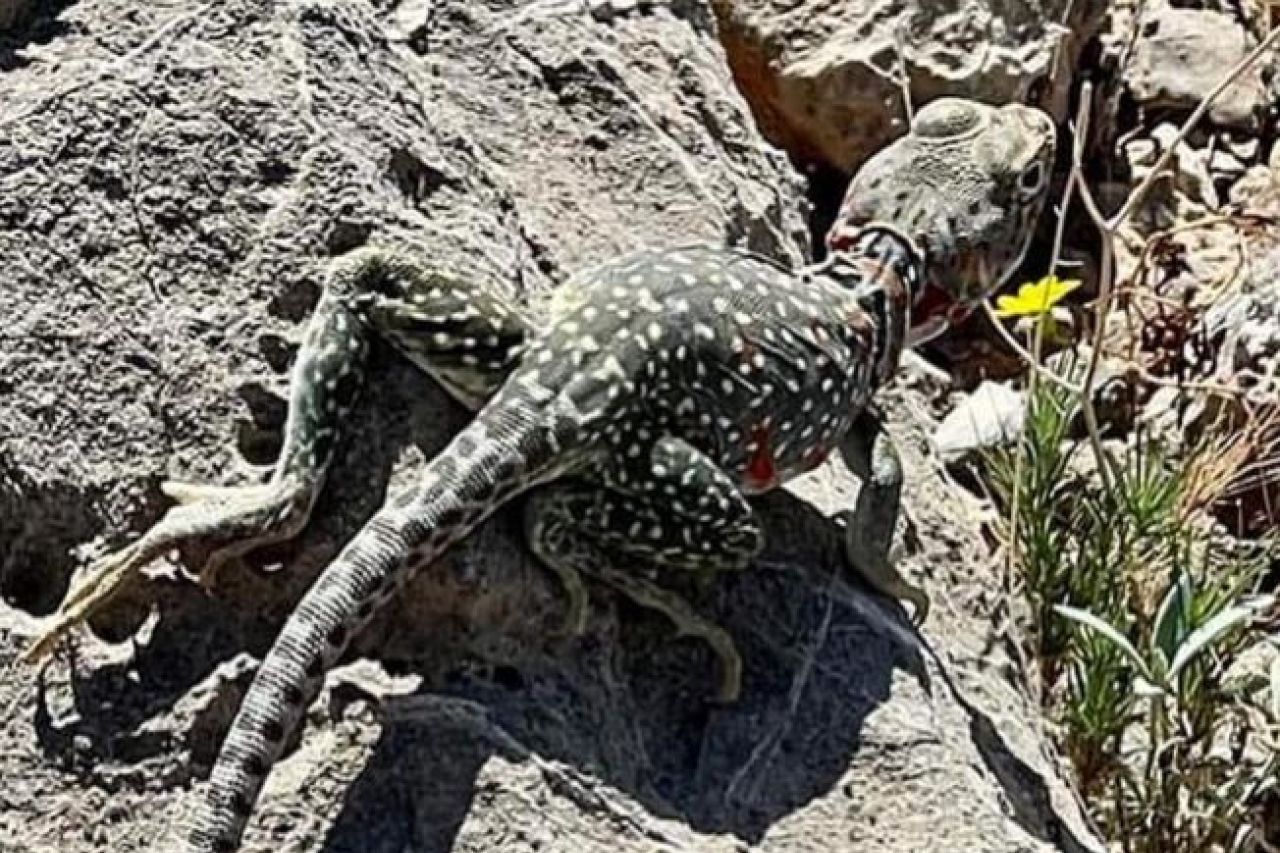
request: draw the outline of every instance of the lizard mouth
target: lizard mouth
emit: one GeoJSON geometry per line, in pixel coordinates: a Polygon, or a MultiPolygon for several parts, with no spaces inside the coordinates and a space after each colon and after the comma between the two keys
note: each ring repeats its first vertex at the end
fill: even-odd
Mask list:
{"type": "Polygon", "coordinates": [[[911,319],[912,325],[929,320],[939,315],[945,315],[953,303],[953,299],[942,289],[931,283],[926,283],[911,310],[911,319]]]}
{"type": "Polygon", "coordinates": [[[962,324],[973,311],[975,305],[954,299],[943,289],[927,283],[924,287],[919,298],[911,308],[910,323],[906,338],[906,346],[913,347],[923,344],[962,324]]]}
{"type": "MultiPolygon", "coordinates": [[[[956,283],[969,283],[969,286],[951,290],[938,286],[933,280],[926,280],[912,308],[906,346],[916,346],[962,324],[985,298],[985,294],[993,291],[1007,274],[998,280],[993,276],[989,258],[983,252],[966,249],[958,253],[958,260],[952,264],[956,283]]],[[[1026,239],[1020,250],[1019,259],[1025,252],[1030,239],[1026,239]]]]}

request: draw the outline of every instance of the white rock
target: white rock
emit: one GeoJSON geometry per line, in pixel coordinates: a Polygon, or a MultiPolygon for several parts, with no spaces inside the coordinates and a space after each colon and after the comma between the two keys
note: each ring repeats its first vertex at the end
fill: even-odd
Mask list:
{"type": "Polygon", "coordinates": [[[935,430],[933,437],[934,446],[946,461],[966,456],[974,451],[995,447],[1016,440],[1021,434],[1025,419],[1025,398],[1023,393],[1010,388],[1006,383],[982,382],[975,391],[947,415],[935,430]]]}

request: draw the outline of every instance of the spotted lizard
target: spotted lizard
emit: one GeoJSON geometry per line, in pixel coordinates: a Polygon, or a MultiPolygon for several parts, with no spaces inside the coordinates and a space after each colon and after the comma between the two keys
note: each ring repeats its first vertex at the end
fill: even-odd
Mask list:
{"type": "Polygon", "coordinates": [[[795,271],[740,250],[695,246],[637,251],[579,274],[557,289],[540,323],[482,286],[459,281],[391,248],[364,248],[336,260],[294,366],[282,453],[270,482],[241,488],[169,483],[165,489],[179,504],[139,540],[91,569],[26,657],[39,658],[66,630],[108,599],[126,576],[183,542],[200,540],[220,546],[213,559],[226,559],[296,534],[306,522],[332,460],[341,422],[356,402],[371,335],[381,335],[477,414],[409,487],[390,497],[306,592],[264,660],[223,745],[204,796],[177,849],[190,853],[235,851],[265,777],[350,638],[400,589],[499,507],[524,494],[525,529],[532,552],[564,582],[571,628],[584,627],[587,576],[667,615],[682,632],[707,641],[722,665],[719,699],[730,701],[739,693],[742,664],[731,636],[662,584],[663,574],[744,570],[763,547],[762,529],[748,497],[777,487],[838,451],[863,482],[846,536],[846,561],[878,591],[913,602],[916,619],[926,616],[928,597],[899,574],[889,558],[903,476],[893,445],[867,407],[875,390],[892,377],[904,347],[937,332],[1000,286],[1020,263],[1046,196],[1056,137],[1049,117],[1031,108],[939,99],[918,111],[909,133],[870,159],[854,178],[827,241],[827,259],[795,271]]]}

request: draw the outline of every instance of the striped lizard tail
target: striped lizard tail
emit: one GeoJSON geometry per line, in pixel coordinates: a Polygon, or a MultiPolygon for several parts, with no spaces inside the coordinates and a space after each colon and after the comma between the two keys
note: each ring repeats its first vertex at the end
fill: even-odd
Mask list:
{"type": "Polygon", "coordinates": [[[235,851],[266,776],[350,638],[423,567],[432,562],[508,499],[532,486],[559,476],[588,454],[572,452],[582,432],[573,406],[565,406],[558,416],[555,404],[568,398],[541,390],[540,397],[510,382],[496,399],[428,465],[420,484],[387,503],[318,578],[291,615],[258,672],[221,749],[206,792],[186,826],[184,841],[176,848],[184,853],[229,853],[235,851]]]}

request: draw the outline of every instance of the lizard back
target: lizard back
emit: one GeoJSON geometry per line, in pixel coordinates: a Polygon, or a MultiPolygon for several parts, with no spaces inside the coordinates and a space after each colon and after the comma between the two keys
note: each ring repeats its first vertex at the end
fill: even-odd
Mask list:
{"type": "MultiPolygon", "coordinates": [[[[601,439],[611,458],[639,457],[655,435],[679,436],[719,463],[749,493],[763,492],[820,463],[897,362],[920,262],[909,242],[887,229],[869,229],[865,237],[823,263],[795,272],[746,252],[702,246],[637,252],[600,267],[566,285],[553,310],[550,329],[532,346],[525,368],[545,387],[561,387],[575,373],[588,383],[588,395],[578,405],[597,409],[601,439]]],[[[612,485],[626,486],[626,467],[601,477],[612,485]]]]}

